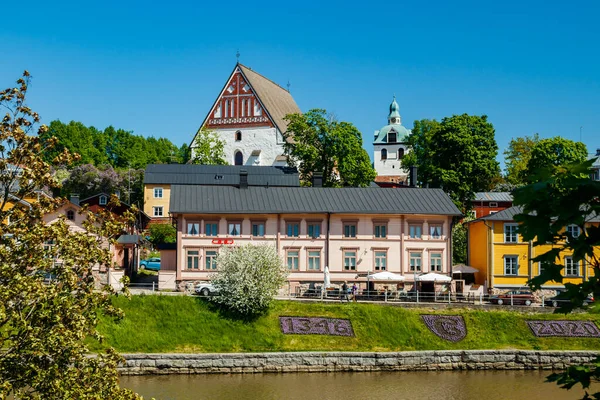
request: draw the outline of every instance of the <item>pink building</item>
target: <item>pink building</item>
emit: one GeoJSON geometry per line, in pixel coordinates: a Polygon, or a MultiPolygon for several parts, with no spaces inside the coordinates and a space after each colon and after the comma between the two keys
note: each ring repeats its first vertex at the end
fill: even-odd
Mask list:
{"type": "Polygon", "coordinates": [[[225,186],[171,185],[170,212],[177,224],[177,246],[170,256],[163,257],[161,270],[175,270],[177,283],[210,280],[216,269],[215,257],[223,246],[268,242],[275,246],[288,268],[290,289],[305,284],[322,282],[324,266],[329,266],[332,282],[351,281],[366,281],[366,273],[388,271],[404,275],[407,282],[413,282],[416,275],[433,271],[443,274],[451,274],[451,236],[452,218],[461,214],[447,195],[439,189],[405,188],[394,190],[378,188],[265,187],[248,187],[242,177],[239,187],[225,186]]]}

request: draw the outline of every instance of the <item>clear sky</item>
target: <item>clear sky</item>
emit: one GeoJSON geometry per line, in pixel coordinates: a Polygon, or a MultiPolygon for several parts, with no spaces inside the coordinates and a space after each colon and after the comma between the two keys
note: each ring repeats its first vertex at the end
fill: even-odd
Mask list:
{"type": "Polygon", "coordinates": [[[100,128],[111,125],[146,136],[164,136],[179,145],[190,141],[235,65],[237,49],[242,54],[239,61],[283,86],[290,82],[292,94],[302,111],[320,107],[336,114],[338,119],[352,122],[362,131],[366,149],[372,154],[373,132],[385,125],[390,101],[396,93],[404,125],[410,128],[415,119],[438,119],[460,113],[486,114],[495,127],[501,156],[510,138],[538,133],[543,137],[559,135],[578,141],[580,133],[590,152],[600,147],[600,1],[434,1],[302,2],[231,0],[227,1],[139,2],[123,1],[81,2],[9,2],[2,5],[3,25],[0,34],[0,87],[9,87],[25,68],[34,76],[28,104],[42,116],[44,122],[76,120],[100,128]]]}

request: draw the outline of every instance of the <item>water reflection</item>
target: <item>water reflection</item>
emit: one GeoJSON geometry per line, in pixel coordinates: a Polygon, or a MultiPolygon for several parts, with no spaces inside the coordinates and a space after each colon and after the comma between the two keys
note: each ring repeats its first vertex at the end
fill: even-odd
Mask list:
{"type": "Polygon", "coordinates": [[[323,399],[332,400],[376,399],[471,400],[478,399],[493,400],[522,399],[529,400],[548,400],[577,399],[583,397],[583,391],[574,389],[570,391],[559,389],[555,384],[543,382],[548,371],[466,371],[464,372],[384,372],[362,373],[325,373],[230,375],[182,375],[158,376],[122,377],[122,385],[136,391],[147,398],[153,397],[164,400],[183,400],[192,399],[231,400],[235,399],[254,400],[278,400],[282,399],[297,400],[323,399]]]}

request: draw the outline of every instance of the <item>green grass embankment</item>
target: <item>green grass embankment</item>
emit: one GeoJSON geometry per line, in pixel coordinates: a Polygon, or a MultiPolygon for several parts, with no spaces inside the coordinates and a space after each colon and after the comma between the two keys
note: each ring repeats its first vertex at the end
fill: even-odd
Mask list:
{"type": "MultiPolygon", "coordinates": [[[[426,309],[412,309],[374,304],[304,303],[288,301],[277,301],[267,314],[250,323],[224,317],[204,300],[195,297],[179,296],[134,296],[130,299],[120,297],[114,298],[114,304],[124,310],[125,318],[118,323],[102,317],[99,329],[106,339],[106,345],[113,346],[118,352],[255,352],[278,351],[390,351],[468,349],[600,350],[600,339],[586,338],[536,338],[531,332],[524,321],[533,319],[585,319],[600,323],[600,315],[594,314],[553,315],[504,311],[454,310],[434,311],[426,309]],[[278,316],[306,316],[344,318],[351,320],[356,337],[344,337],[317,335],[283,335],[280,330],[278,316]],[[468,336],[457,344],[442,339],[430,332],[420,318],[421,314],[463,315],[467,328],[468,336]]],[[[97,351],[104,346],[94,342],[91,347],[97,351]]]]}

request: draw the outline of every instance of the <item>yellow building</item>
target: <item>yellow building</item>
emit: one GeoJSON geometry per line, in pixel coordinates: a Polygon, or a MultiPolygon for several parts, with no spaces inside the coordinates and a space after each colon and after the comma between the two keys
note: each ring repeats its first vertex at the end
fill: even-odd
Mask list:
{"type": "MultiPolygon", "coordinates": [[[[518,224],[514,220],[514,215],[521,213],[520,207],[513,207],[475,220],[468,224],[468,263],[479,271],[475,276],[476,283],[485,285],[490,288],[518,288],[525,287],[528,280],[540,274],[542,267],[539,262],[532,261],[535,257],[545,253],[555,245],[546,245],[534,246],[532,242],[523,240],[522,236],[518,233],[518,224]]],[[[593,275],[592,267],[581,262],[574,262],[570,252],[564,251],[560,257],[560,263],[565,267],[562,271],[564,279],[562,283],[554,282],[549,282],[543,287],[549,289],[556,289],[564,287],[564,283],[580,283],[593,275]]],[[[574,237],[580,235],[580,227],[571,224],[567,228],[574,237]]],[[[590,223],[600,222],[598,217],[590,223]]],[[[600,247],[595,251],[600,257],[600,247]]]]}

